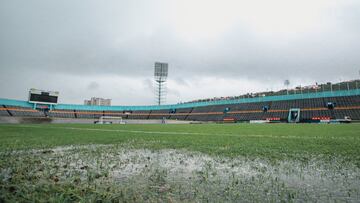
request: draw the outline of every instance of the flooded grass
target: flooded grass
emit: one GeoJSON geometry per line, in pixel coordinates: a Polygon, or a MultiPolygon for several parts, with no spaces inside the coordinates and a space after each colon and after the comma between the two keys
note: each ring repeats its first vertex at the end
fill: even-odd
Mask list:
{"type": "Polygon", "coordinates": [[[306,201],[332,202],[336,201],[357,202],[360,198],[360,172],[358,167],[341,159],[336,159],[324,162],[322,157],[311,157],[305,162],[291,160],[272,162],[260,159],[251,160],[243,157],[231,158],[207,155],[202,153],[183,150],[164,149],[160,150],[136,149],[129,146],[117,145],[91,145],[83,146],[60,147],[40,150],[28,150],[5,152],[1,153],[1,168],[0,173],[1,187],[0,196],[3,201],[54,201],[58,202],[69,201],[81,201],[86,202],[99,200],[137,202],[227,202],[290,201],[299,202],[306,201]]]}
{"type": "Polygon", "coordinates": [[[330,202],[360,202],[360,125],[353,125],[119,125],[0,125],[0,202],[175,202],[330,202]]]}

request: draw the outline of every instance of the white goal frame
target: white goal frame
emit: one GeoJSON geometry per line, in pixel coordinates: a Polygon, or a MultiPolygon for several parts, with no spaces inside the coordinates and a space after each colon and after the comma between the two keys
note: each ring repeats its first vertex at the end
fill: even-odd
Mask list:
{"type": "Polygon", "coordinates": [[[123,117],[113,116],[101,116],[98,121],[97,123],[100,124],[125,124],[125,123],[122,118],[123,117]]]}

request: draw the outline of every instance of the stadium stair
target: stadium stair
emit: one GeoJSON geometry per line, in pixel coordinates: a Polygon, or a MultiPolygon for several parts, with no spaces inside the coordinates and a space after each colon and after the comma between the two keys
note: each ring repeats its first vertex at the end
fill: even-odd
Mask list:
{"type": "Polygon", "coordinates": [[[9,111],[5,105],[2,106],[6,109],[6,110],[9,115],[12,116],[14,115],[9,111]]]}

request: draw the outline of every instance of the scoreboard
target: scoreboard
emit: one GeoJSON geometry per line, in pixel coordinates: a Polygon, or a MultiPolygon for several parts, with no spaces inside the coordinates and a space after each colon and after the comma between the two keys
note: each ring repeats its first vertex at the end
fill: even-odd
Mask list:
{"type": "Polygon", "coordinates": [[[55,91],[48,91],[40,90],[32,88],[29,92],[29,102],[32,103],[53,104],[57,104],[58,100],[59,92],[55,91]]]}

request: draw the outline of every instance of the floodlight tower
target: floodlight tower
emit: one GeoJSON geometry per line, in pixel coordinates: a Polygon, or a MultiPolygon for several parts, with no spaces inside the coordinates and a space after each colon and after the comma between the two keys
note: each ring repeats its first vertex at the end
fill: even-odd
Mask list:
{"type": "Polygon", "coordinates": [[[155,96],[157,105],[160,105],[165,102],[166,96],[166,82],[168,74],[168,63],[155,62],[155,66],[154,77],[156,85],[155,86],[155,96]]]}

